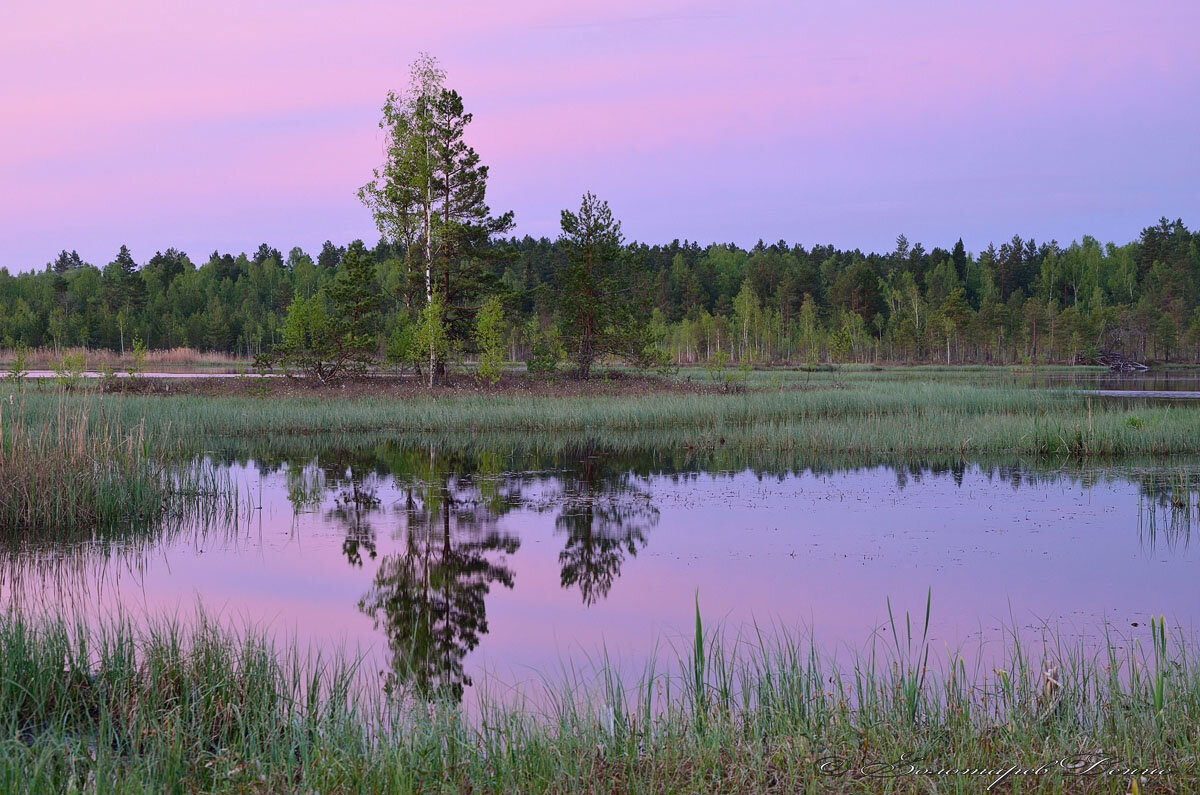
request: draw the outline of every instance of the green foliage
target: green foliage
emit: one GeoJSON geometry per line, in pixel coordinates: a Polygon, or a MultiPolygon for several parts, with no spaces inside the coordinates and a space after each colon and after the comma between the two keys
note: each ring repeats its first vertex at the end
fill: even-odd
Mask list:
{"type": "Polygon", "coordinates": [[[346,375],[361,373],[376,361],[378,349],[379,296],[374,263],[365,251],[361,241],[356,241],[346,250],[334,281],[310,298],[293,300],[285,319],[281,343],[277,352],[285,368],[295,368],[325,384],[346,375]]]}
{"type": "Polygon", "coordinates": [[[58,363],[54,365],[55,383],[60,387],[69,391],[77,389],[83,384],[86,367],[86,354],[81,353],[63,354],[58,363]]]}
{"type": "MultiPolygon", "coordinates": [[[[424,270],[424,297],[426,302],[434,289],[441,291],[443,322],[447,336],[457,345],[469,342],[474,334],[473,314],[477,306],[500,289],[497,268],[507,258],[504,250],[494,244],[494,238],[513,228],[512,212],[493,217],[486,201],[488,171],[473,148],[465,142],[465,130],[473,119],[456,90],[445,88],[445,74],[435,58],[423,53],[413,64],[407,93],[388,92],[380,125],[387,140],[384,164],[374,170],[372,181],[359,190],[359,197],[371,210],[381,233],[395,246],[403,246],[413,271],[424,270]]],[[[401,287],[412,304],[418,299],[419,282],[414,281],[401,287]]]]}
{"type": "Polygon", "coordinates": [[[618,356],[639,365],[645,365],[645,354],[650,345],[648,328],[637,301],[638,286],[633,272],[623,254],[620,222],[615,220],[607,203],[589,192],[584,194],[578,213],[562,210],[560,244],[564,250],[566,263],[560,267],[559,280],[561,286],[560,319],[564,346],[580,377],[586,379],[594,363],[607,356],[618,356]]]}
{"type": "Polygon", "coordinates": [[[147,346],[139,334],[133,337],[131,356],[132,354],[133,363],[129,371],[130,377],[134,377],[144,374],[148,352],[147,346]]]}
{"type": "Polygon", "coordinates": [[[717,351],[714,355],[710,356],[705,363],[705,369],[712,380],[716,383],[723,383],[725,378],[725,373],[730,357],[729,353],[725,351],[717,351]]]}
{"type": "Polygon", "coordinates": [[[444,305],[440,293],[434,292],[432,298],[421,311],[419,321],[412,330],[411,349],[419,362],[430,351],[437,361],[444,361],[454,348],[444,319],[444,305]]]}
{"type": "Polygon", "coordinates": [[[336,359],[339,353],[334,338],[336,332],[326,307],[327,299],[322,291],[310,298],[294,300],[289,307],[282,331],[282,343],[279,349],[280,359],[284,366],[312,374],[324,383],[336,374],[336,359]]]}
{"type": "Polygon", "coordinates": [[[409,321],[406,316],[400,316],[389,336],[385,351],[386,359],[389,364],[401,366],[412,365],[419,374],[422,362],[428,362],[428,349],[423,350],[417,345],[416,334],[419,322],[409,321]]]}
{"type": "Polygon", "coordinates": [[[380,296],[375,263],[361,241],[356,241],[350,245],[343,257],[334,280],[327,288],[341,347],[346,350],[351,358],[370,363],[376,354],[376,337],[380,315],[380,296]]]}
{"type": "Polygon", "coordinates": [[[499,380],[504,357],[504,321],[503,308],[498,297],[492,295],[477,312],[474,340],[478,352],[477,377],[482,381],[494,384],[499,380]]]}
{"type": "MultiPolygon", "coordinates": [[[[476,312],[492,296],[502,297],[513,330],[535,318],[557,318],[566,354],[584,377],[596,361],[617,357],[637,366],[656,366],[668,357],[682,365],[701,364],[723,350],[736,362],[818,365],[830,362],[942,362],[992,364],[1072,362],[1081,354],[1113,351],[1140,361],[1200,361],[1200,234],[1166,217],[1143,229],[1137,240],[1120,245],[1085,236],[1066,246],[1015,237],[972,254],[959,239],[949,250],[899,239],[890,253],[761,242],[749,250],[730,245],[626,244],[608,206],[588,193],[577,212],[564,212],[560,239],[502,239],[512,226],[511,214],[494,215],[486,203],[487,168],[465,139],[472,118],[433,57],[419,57],[407,93],[388,95],[381,121],[388,152],[361,196],[371,209],[383,238],[373,250],[325,243],[316,260],[294,247],[283,263],[279,249],[264,243],[252,254],[212,253],[206,262],[194,263],[177,248],[157,252],[140,268],[125,245],[101,268],[64,249],[47,268],[0,278],[0,339],[35,348],[101,347],[126,353],[129,339],[142,339],[149,350],[186,346],[252,358],[278,346],[282,364],[328,379],[368,369],[378,353],[378,334],[412,321],[435,287],[441,292],[445,330],[454,345],[471,347],[477,326],[476,312]],[[330,348],[289,349],[282,341],[290,305],[320,297],[337,343],[330,348]]],[[[536,338],[510,339],[511,359],[548,361],[536,338]]],[[[434,357],[430,378],[446,365],[434,357]]]]}
{"type": "Polygon", "coordinates": [[[549,374],[555,372],[565,354],[557,325],[552,323],[543,328],[535,317],[527,326],[527,336],[529,340],[529,354],[526,360],[527,369],[530,373],[539,374],[549,374]]]}
{"type": "MultiPolygon", "coordinates": [[[[748,361],[743,363],[735,370],[729,368],[730,356],[726,351],[719,351],[705,363],[705,370],[714,383],[720,385],[723,391],[740,391],[744,390],[749,379],[750,365],[748,361]]],[[[772,383],[773,388],[779,383],[772,383]]]]}
{"type": "Polygon", "coordinates": [[[12,386],[23,388],[28,374],[28,346],[24,344],[18,344],[13,350],[13,359],[10,363],[7,372],[4,379],[12,386]]]}

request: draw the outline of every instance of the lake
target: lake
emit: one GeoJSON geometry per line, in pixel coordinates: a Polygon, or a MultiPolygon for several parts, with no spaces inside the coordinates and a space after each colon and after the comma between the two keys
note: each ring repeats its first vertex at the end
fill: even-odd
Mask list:
{"type": "Polygon", "coordinates": [[[923,618],[927,594],[932,593],[932,648],[985,650],[1013,630],[1035,636],[1043,626],[1071,635],[1139,637],[1155,615],[1190,633],[1200,608],[1196,546],[1191,541],[1200,472],[1192,460],[1078,468],[1059,462],[816,461],[793,469],[756,469],[742,456],[701,463],[662,450],[616,451],[585,441],[541,456],[502,448],[473,449],[468,440],[454,450],[383,443],[218,461],[238,483],[244,509],[237,523],[166,528],[132,544],[8,549],[3,570],[3,602],[32,611],[66,609],[90,617],[110,612],[191,617],[198,603],[234,625],[254,624],[321,649],[358,651],[371,678],[442,685],[463,693],[484,681],[515,683],[560,675],[564,666],[584,666],[602,652],[632,672],[692,632],[697,597],[707,621],[722,622],[730,634],[780,626],[813,634],[828,651],[862,649],[888,622],[888,607],[923,618]]]}

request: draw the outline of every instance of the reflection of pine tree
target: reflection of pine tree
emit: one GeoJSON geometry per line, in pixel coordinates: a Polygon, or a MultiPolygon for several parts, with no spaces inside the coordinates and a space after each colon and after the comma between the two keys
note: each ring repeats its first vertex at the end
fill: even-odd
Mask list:
{"type": "Polygon", "coordinates": [[[369,520],[370,515],[376,513],[381,509],[374,455],[370,451],[335,448],[321,453],[318,459],[311,457],[286,461],[286,478],[288,497],[295,515],[318,507],[328,492],[336,492],[332,507],[325,512],[325,521],[343,524],[346,534],[343,544],[343,551],[352,566],[362,566],[364,552],[372,559],[376,557],[376,533],[369,520]]]}
{"type": "Polygon", "coordinates": [[[379,509],[380,501],[373,486],[364,483],[363,479],[351,476],[349,485],[338,496],[329,517],[338,519],[346,525],[346,536],[343,542],[343,551],[352,566],[362,567],[362,550],[366,551],[372,560],[377,556],[376,535],[367,518],[369,514],[379,509]]]}
{"type": "Polygon", "coordinates": [[[556,521],[556,527],[567,534],[565,545],[559,556],[562,588],[578,587],[585,605],[591,605],[604,598],[619,575],[626,555],[633,557],[646,544],[645,531],[658,523],[658,511],[650,502],[650,494],[636,487],[628,470],[605,470],[603,457],[590,447],[580,456],[580,463],[573,483],[565,479],[562,510],[556,521]]]}
{"type": "Polygon", "coordinates": [[[460,699],[465,685],[472,684],[462,665],[466,655],[478,645],[481,636],[487,633],[486,598],[493,583],[513,588],[513,572],[504,565],[503,555],[515,553],[520,542],[495,530],[495,516],[478,502],[459,498],[455,482],[444,477],[440,486],[410,489],[406,508],[408,522],[404,552],[383,558],[371,589],[359,602],[360,611],[373,617],[376,627],[385,631],[392,656],[391,686],[410,685],[422,693],[460,699]],[[501,553],[499,561],[492,560],[488,553],[501,553]]]}

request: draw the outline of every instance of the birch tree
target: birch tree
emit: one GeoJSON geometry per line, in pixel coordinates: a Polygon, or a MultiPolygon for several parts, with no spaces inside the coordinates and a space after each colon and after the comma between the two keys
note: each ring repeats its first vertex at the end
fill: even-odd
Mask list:
{"type": "MultiPolygon", "coordinates": [[[[424,53],[412,65],[407,94],[388,93],[380,126],[385,131],[385,163],[373,171],[373,180],[359,191],[360,199],[371,208],[380,231],[395,244],[405,247],[410,262],[419,255],[424,268],[426,306],[432,302],[435,291],[441,293],[443,318],[448,333],[459,342],[469,338],[473,329],[472,319],[482,298],[498,289],[488,264],[501,253],[491,244],[494,238],[513,228],[512,212],[493,217],[486,202],[487,167],[481,164],[478,154],[464,140],[465,130],[474,117],[465,111],[461,95],[445,86],[445,74],[434,58],[424,53]]],[[[444,368],[444,359],[432,344],[429,350],[429,386],[444,368]]]]}
{"type": "MultiPolygon", "coordinates": [[[[392,91],[387,94],[379,127],[384,131],[384,163],[373,171],[373,180],[358,190],[359,197],[371,210],[379,231],[393,243],[404,247],[408,261],[412,264],[416,252],[423,254],[426,306],[433,300],[433,254],[436,244],[434,240],[436,113],[444,88],[445,74],[434,57],[422,52],[411,66],[408,90],[402,94],[392,91]]],[[[437,362],[437,350],[430,338],[428,384],[433,385],[437,362]]]]}

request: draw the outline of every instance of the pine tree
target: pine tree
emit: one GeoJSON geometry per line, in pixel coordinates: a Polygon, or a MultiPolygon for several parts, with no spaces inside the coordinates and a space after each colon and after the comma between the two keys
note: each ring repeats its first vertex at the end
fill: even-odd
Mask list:
{"type": "Polygon", "coordinates": [[[649,341],[644,316],[634,300],[636,286],[631,274],[622,267],[623,242],[619,222],[614,219],[608,204],[590,193],[584,194],[579,212],[562,211],[560,244],[565,248],[567,263],[560,268],[562,335],[567,354],[575,363],[579,377],[588,379],[593,363],[607,355],[615,355],[643,364],[649,341]]]}
{"type": "Polygon", "coordinates": [[[84,265],[80,256],[75,250],[68,252],[64,249],[59,254],[52,266],[53,271],[59,275],[63,275],[68,271],[80,268],[84,265]]]}
{"type": "Polygon", "coordinates": [[[348,366],[363,367],[374,363],[378,350],[378,335],[380,312],[380,293],[376,276],[376,266],[373,259],[365,249],[361,240],[356,240],[348,247],[336,276],[328,291],[336,322],[340,353],[348,366]]]}
{"type": "Polygon", "coordinates": [[[492,218],[486,199],[488,167],[481,164],[479,156],[463,139],[466,127],[472,120],[472,114],[465,112],[461,97],[453,90],[442,91],[437,105],[436,142],[434,149],[435,187],[439,195],[439,210],[435,223],[435,237],[440,242],[434,265],[446,305],[446,322],[451,338],[462,341],[469,338],[473,325],[471,321],[481,297],[499,291],[501,286],[491,265],[506,254],[493,247],[492,240],[513,228],[513,216],[511,212],[492,218]]]}
{"type": "Polygon", "coordinates": [[[127,246],[122,245],[113,261],[106,266],[103,272],[106,302],[110,311],[116,320],[120,352],[124,356],[126,331],[132,327],[132,320],[145,303],[146,295],[145,283],[127,246]]]}

